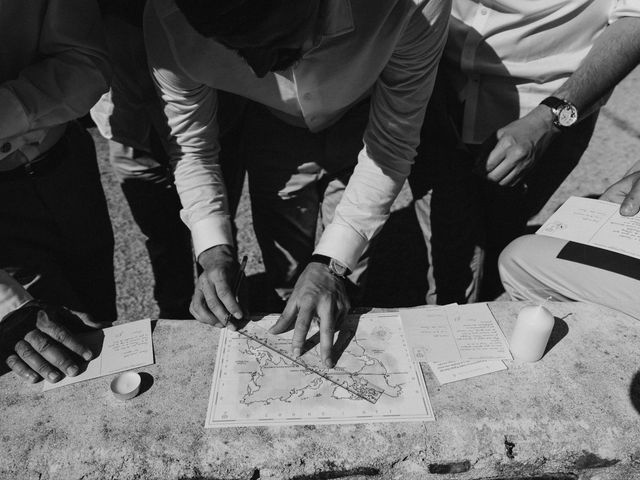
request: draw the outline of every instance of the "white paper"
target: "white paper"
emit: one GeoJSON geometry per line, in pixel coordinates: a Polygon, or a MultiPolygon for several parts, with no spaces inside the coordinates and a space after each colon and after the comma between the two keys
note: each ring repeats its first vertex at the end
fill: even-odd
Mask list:
{"type": "Polygon", "coordinates": [[[400,313],[409,344],[416,361],[429,362],[457,361],[466,360],[495,360],[512,359],[506,339],[486,303],[459,306],[453,305],[437,308],[429,307],[409,309],[402,309],[400,313]]]}
{"type": "Polygon", "coordinates": [[[442,362],[431,362],[428,364],[440,384],[445,384],[457,381],[471,378],[508,369],[503,362],[499,361],[464,361],[442,362]]]}
{"type": "Polygon", "coordinates": [[[460,356],[451,327],[451,320],[456,314],[454,309],[457,305],[445,307],[427,307],[399,310],[404,330],[415,361],[422,362],[433,360],[459,360],[460,356]]]}
{"type": "Polygon", "coordinates": [[[630,217],[625,217],[619,214],[620,205],[600,200],[578,197],[571,197],[540,227],[536,233],[601,248],[640,259],[640,214],[630,217]]]}
{"type": "MultiPolygon", "coordinates": [[[[272,350],[245,337],[226,329],[221,331],[205,426],[209,428],[267,425],[334,424],[415,421],[434,421],[434,417],[423,376],[418,363],[412,361],[398,313],[350,315],[341,326],[336,343],[340,343],[339,335],[346,334],[345,348],[336,365],[362,377],[385,391],[376,403],[372,404],[339,386],[296,364],[272,350]]],[[[284,349],[289,349],[293,331],[278,336],[284,349]]],[[[265,329],[277,320],[278,315],[270,315],[261,320],[265,329]]],[[[317,345],[304,355],[319,356],[317,345]]]]}
{"type": "Polygon", "coordinates": [[[45,381],[43,391],[46,391],[68,385],[148,365],[153,364],[153,351],[150,318],[123,324],[84,334],[78,337],[89,344],[94,352],[99,351],[98,356],[86,364],[86,369],[80,374],[74,377],[66,377],[56,383],[45,381]]]}

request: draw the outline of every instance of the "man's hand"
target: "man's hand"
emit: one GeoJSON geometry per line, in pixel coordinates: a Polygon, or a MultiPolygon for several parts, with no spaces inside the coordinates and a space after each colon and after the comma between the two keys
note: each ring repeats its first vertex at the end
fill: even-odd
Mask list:
{"type": "Polygon", "coordinates": [[[498,130],[496,134],[498,140],[496,145],[488,157],[486,165],[487,179],[497,183],[502,186],[515,186],[520,182],[546,149],[549,143],[558,130],[553,124],[551,111],[549,107],[542,105],[537,107],[525,116],[498,130]]]}
{"type": "MultiPolygon", "coordinates": [[[[61,324],[63,315],[73,315],[72,313],[61,308],[53,308],[41,309],[29,306],[26,318],[21,312],[15,312],[20,318],[6,320],[10,325],[3,325],[2,342],[3,357],[7,354],[6,363],[9,368],[29,382],[34,383],[44,378],[53,383],[58,382],[66,375],[75,376],[80,373],[80,357],[86,361],[92,360],[93,356],[91,350],[80,342],[61,324]]],[[[89,326],[98,325],[90,320],[89,326]]]]}
{"type": "Polygon", "coordinates": [[[332,350],[335,331],[350,308],[350,304],[346,291],[344,280],[333,275],[329,270],[327,266],[319,263],[310,262],[296,283],[294,290],[282,314],[275,325],[270,329],[271,333],[279,334],[291,329],[295,322],[294,334],[292,342],[292,354],[297,357],[301,355],[308,331],[314,318],[319,318],[320,330],[320,347],[323,365],[331,369],[334,365],[332,350]]]}
{"type": "Polygon", "coordinates": [[[640,161],[637,165],[639,170],[628,174],[620,180],[612,185],[601,195],[600,199],[616,203],[621,204],[620,210],[620,214],[624,216],[632,216],[637,214],[640,210],[640,161]]]}
{"type": "Polygon", "coordinates": [[[198,321],[222,328],[227,326],[235,330],[233,323],[227,325],[226,318],[230,314],[237,319],[243,319],[243,311],[235,296],[234,288],[239,266],[231,245],[218,245],[202,252],[198,257],[198,261],[204,270],[198,280],[190,307],[190,311],[198,321]]]}

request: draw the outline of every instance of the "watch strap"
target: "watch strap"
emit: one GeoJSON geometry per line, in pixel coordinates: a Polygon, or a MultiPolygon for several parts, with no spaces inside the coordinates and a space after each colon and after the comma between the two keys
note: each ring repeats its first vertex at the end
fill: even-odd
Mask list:
{"type": "Polygon", "coordinates": [[[335,276],[343,279],[351,273],[349,269],[340,262],[328,256],[319,254],[313,254],[310,259],[310,263],[320,263],[328,266],[331,273],[335,276]],[[344,269],[344,273],[337,271],[334,267],[334,263],[339,263],[344,269]]]}
{"type": "Polygon", "coordinates": [[[540,105],[544,105],[549,107],[553,110],[555,110],[559,107],[567,103],[569,103],[557,97],[551,96],[544,99],[540,102],[540,105]]]}

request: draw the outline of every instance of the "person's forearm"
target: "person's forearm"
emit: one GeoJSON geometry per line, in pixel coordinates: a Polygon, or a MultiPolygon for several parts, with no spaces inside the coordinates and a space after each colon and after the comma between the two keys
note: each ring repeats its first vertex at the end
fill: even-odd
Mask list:
{"type": "Polygon", "coordinates": [[[102,33],[98,8],[94,1],[78,0],[51,0],[48,4],[39,35],[37,60],[21,70],[18,76],[0,84],[0,138],[11,138],[31,131],[60,125],[85,115],[108,88],[111,75],[111,69],[102,33]]]}
{"type": "Polygon", "coordinates": [[[585,118],[592,111],[599,106],[599,101],[621,81],[632,69],[640,63],[640,18],[628,17],[617,20],[608,26],[596,40],[592,48],[579,67],[569,78],[553,95],[571,102],[578,108],[581,118],[585,118]]]}

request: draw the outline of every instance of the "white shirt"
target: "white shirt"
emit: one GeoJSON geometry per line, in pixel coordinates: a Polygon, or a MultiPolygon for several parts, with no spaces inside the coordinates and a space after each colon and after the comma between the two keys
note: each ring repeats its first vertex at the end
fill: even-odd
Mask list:
{"type": "Polygon", "coordinates": [[[640,0],[453,0],[452,15],[448,40],[443,57],[443,66],[451,79],[460,99],[464,102],[463,139],[466,143],[481,143],[494,131],[527,114],[545,98],[555,92],[578,67],[590,50],[596,38],[608,25],[621,17],[640,17],[640,0]]]}
{"type": "Polygon", "coordinates": [[[215,245],[233,243],[226,196],[218,161],[217,90],[225,90],[264,104],[284,120],[317,132],[336,122],[347,110],[365,96],[371,94],[371,111],[357,165],[331,223],[324,232],[315,251],[339,260],[353,269],[369,241],[381,228],[388,216],[391,205],[407,177],[414,158],[425,108],[432,90],[438,61],[445,41],[451,0],[328,0],[324,2],[322,34],[294,68],[258,78],[238,55],[212,40],[199,36],[189,25],[172,0],[155,0],[149,3],[145,16],[145,33],[150,66],[161,93],[173,140],[170,155],[175,164],[176,185],[183,204],[182,218],[191,229],[196,255],[215,245]]]}

